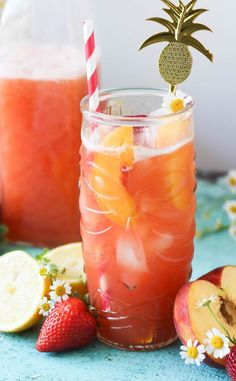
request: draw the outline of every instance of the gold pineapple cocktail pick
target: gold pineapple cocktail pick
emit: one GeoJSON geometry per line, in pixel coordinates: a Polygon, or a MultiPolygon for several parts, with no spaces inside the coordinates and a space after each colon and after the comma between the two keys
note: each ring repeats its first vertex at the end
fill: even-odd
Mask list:
{"type": "Polygon", "coordinates": [[[175,94],[177,85],[181,83],[187,79],[191,72],[193,59],[189,48],[191,46],[200,52],[212,62],[213,62],[213,56],[192,34],[198,31],[212,31],[209,27],[199,23],[195,23],[196,18],[208,10],[206,9],[193,9],[197,2],[197,0],[192,0],[186,5],[180,0],[178,6],[174,4],[169,0],[160,0],[169,8],[163,8],[164,11],[170,16],[171,20],[158,17],[149,18],[148,21],[153,21],[166,27],[168,31],[159,33],[154,35],[149,38],[141,45],[140,50],[155,43],[166,42],[170,43],[162,52],[159,59],[159,71],[164,80],[169,83],[171,92],[175,94]]]}
{"type": "Polygon", "coordinates": [[[0,0],[0,9],[2,9],[3,8],[5,4],[5,0],[0,0]]]}

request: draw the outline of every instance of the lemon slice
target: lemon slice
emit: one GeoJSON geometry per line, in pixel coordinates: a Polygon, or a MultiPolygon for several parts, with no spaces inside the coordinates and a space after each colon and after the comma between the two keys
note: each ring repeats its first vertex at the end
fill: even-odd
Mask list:
{"type": "Polygon", "coordinates": [[[58,267],[59,272],[57,276],[57,280],[66,281],[70,283],[73,291],[76,291],[83,295],[87,293],[86,276],[84,270],[84,263],[82,253],[82,246],[81,242],[60,246],[54,249],[47,253],[46,257],[50,262],[58,267]]]}
{"type": "Polygon", "coordinates": [[[40,299],[48,293],[50,285],[50,280],[47,278],[45,279],[39,275],[39,265],[28,253],[21,251],[12,251],[0,257],[0,331],[5,332],[17,332],[25,330],[38,323],[41,318],[39,314],[39,305],[40,299]]]}

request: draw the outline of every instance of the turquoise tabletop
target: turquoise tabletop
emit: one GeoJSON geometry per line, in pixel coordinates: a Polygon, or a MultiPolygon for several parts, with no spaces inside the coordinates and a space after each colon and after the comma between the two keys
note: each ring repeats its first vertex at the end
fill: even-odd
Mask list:
{"type": "MultiPolygon", "coordinates": [[[[218,381],[230,380],[224,370],[215,369],[204,365],[198,368],[192,365],[184,365],[179,355],[180,341],[164,349],[151,352],[129,352],[112,349],[97,342],[83,349],[59,354],[45,354],[35,351],[35,344],[39,328],[37,327],[32,330],[18,334],[0,334],[0,381],[27,381],[31,380],[60,381],[142,381],[146,380],[151,381],[218,381]]],[[[195,256],[193,264],[193,279],[216,267],[227,264],[236,264],[236,244],[229,236],[226,230],[219,233],[209,235],[195,243],[195,256]]],[[[2,244],[0,252],[3,253],[15,247],[2,244]]],[[[39,250],[32,248],[25,249],[32,254],[36,254],[39,250]]],[[[200,192],[206,185],[200,184],[200,192]]]]}

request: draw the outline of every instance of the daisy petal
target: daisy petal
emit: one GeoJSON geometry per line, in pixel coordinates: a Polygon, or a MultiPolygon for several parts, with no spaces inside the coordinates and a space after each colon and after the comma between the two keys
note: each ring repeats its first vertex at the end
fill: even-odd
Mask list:
{"type": "Polygon", "coordinates": [[[192,345],[192,340],[190,338],[187,342],[187,347],[191,347],[192,345]]]}
{"type": "Polygon", "coordinates": [[[188,365],[189,364],[193,363],[193,359],[189,358],[186,358],[185,363],[186,364],[188,365]]]}
{"type": "Polygon", "coordinates": [[[210,329],[207,333],[207,337],[210,339],[212,339],[214,336],[212,332],[211,331],[210,329]]]}
{"type": "Polygon", "coordinates": [[[212,328],[212,331],[215,336],[220,336],[220,338],[222,334],[221,333],[218,329],[214,328],[212,328]]]}
{"type": "Polygon", "coordinates": [[[224,349],[224,355],[228,355],[230,352],[230,348],[228,347],[224,349]]]}
{"type": "Polygon", "coordinates": [[[203,345],[199,345],[198,348],[198,352],[200,353],[204,353],[205,351],[205,346],[203,345]]]}
{"type": "Polygon", "coordinates": [[[214,349],[212,345],[210,344],[206,346],[206,351],[208,354],[212,354],[214,351],[214,349]]]}
{"type": "Polygon", "coordinates": [[[198,358],[199,358],[200,361],[202,361],[207,357],[203,354],[199,354],[198,358]]]}

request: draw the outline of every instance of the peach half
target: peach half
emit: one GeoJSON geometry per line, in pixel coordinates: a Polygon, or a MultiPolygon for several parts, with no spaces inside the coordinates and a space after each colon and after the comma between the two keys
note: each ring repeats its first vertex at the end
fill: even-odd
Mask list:
{"type": "MultiPolygon", "coordinates": [[[[184,346],[189,339],[196,340],[201,344],[205,344],[203,340],[207,338],[206,332],[214,327],[223,333],[221,325],[228,331],[231,338],[236,338],[236,266],[225,266],[212,271],[195,281],[189,283],[183,286],[176,297],[174,309],[174,321],[177,333],[184,346]],[[197,307],[197,303],[205,298],[209,299],[212,295],[218,296],[217,300],[210,305],[214,315],[214,317],[206,306],[201,307],[197,307]]],[[[205,362],[209,365],[214,366],[225,366],[225,359],[216,358],[212,355],[206,354],[205,362]]]]}

